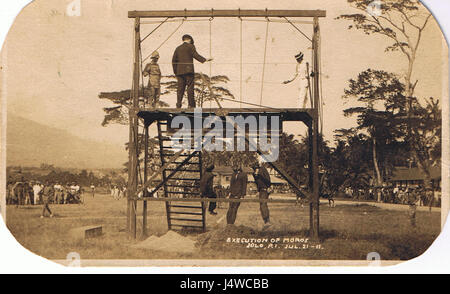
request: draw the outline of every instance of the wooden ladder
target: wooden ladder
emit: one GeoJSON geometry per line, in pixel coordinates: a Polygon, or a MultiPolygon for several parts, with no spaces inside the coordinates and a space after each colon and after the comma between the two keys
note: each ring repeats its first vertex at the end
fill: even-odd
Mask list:
{"type": "MultiPolygon", "coordinates": [[[[162,179],[164,182],[163,188],[164,192],[164,197],[183,198],[197,198],[201,197],[199,184],[202,173],[202,156],[201,151],[192,150],[188,150],[182,154],[162,171],[162,179]]],[[[206,231],[206,206],[204,202],[173,202],[166,201],[166,207],[167,221],[169,230],[194,229],[206,231]]],[[[169,132],[168,127],[169,121],[158,121],[157,124],[161,163],[163,167],[178,150],[171,145],[172,136],[169,132]]]]}

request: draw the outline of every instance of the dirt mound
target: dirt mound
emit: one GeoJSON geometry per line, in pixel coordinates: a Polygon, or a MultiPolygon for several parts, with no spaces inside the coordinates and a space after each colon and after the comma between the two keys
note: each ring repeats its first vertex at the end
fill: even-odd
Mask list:
{"type": "Polygon", "coordinates": [[[160,237],[152,236],[143,241],[131,246],[132,248],[157,250],[161,251],[181,253],[193,253],[196,249],[195,244],[196,242],[188,237],[185,237],[173,231],[169,231],[160,237]]]}

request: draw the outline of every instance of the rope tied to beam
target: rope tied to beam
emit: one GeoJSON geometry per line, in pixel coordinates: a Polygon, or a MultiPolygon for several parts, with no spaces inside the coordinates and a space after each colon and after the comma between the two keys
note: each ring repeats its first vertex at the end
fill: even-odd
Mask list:
{"type": "MultiPolygon", "coordinates": [[[[260,100],[260,104],[262,104],[263,96],[264,84],[265,72],[267,53],[267,45],[268,41],[269,27],[270,21],[268,17],[266,16],[267,21],[265,37],[265,45],[264,50],[263,67],[262,74],[261,87],[260,100]]],[[[267,12],[267,9],[266,10],[267,12]]]]}
{"type": "Polygon", "coordinates": [[[155,50],[153,50],[151,54],[146,57],[146,58],[141,61],[144,62],[149,58],[150,58],[152,53],[155,51],[159,50],[171,37],[175,34],[184,23],[185,21],[185,19],[182,20],[182,21],[177,27],[169,36],[169,37],[164,40],[155,50]]]}
{"type": "Polygon", "coordinates": [[[290,24],[299,32],[306,38],[311,42],[312,42],[314,41],[310,38],[302,31],[294,24],[286,17],[282,17],[290,24]]]}
{"type": "Polygon", "coordinates": [[[162,22],[148,34],[141,40],[141,44],[143,42],[151,35],[160,27],[170,19],[170,17],[168,17],[162,22]]]}

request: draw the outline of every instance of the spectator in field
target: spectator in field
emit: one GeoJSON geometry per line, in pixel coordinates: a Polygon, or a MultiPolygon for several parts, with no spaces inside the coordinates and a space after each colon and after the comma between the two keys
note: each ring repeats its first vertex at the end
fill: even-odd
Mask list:
{"type": "Polygon", "coordinates": [[[90,189],[91,187],[92,198],[96,197],[95,196],[95,185],[93,184],[91,184],[90,189]]]}
{"type": "Polygon", "coordinates": [[[418,198],[417,192],[415,188],[408,188],[407,194],[406,195],[406,199],[407,203],[409,206],[409,210],[408,212],[410,223],[412,227],[416,227],[416,205],[418,198]]]}
{"type": "Polygon", "coordinates": [[[23,177],[20,178],[22,179],[14,184],[13,189],[15,196],[16,200],[17,198],[16,204],[16,206],[23,205],[24,205],[25,201],[25,197],[26,191],[25,186],[25,182],[23,177]]]}
{"type": "Polygon", "coordinates": [[[118,186],[115,185],[113,189],[113,198],[116,200],[120,199],[119,198],[119,190],[118,186]]]}
{"type": "Polygon", "coordinates": [[[38,182],[34,183],[34,184],[32,188],[33,190],[34,203],[35,205],[40,204],[39,197],[40,191],[41,193],[42,188],[39,182],[38,182]]]}
{"type": "Polygon", "coordinates": [[[30,184],[28,183],[30,182],[24,182],[24,204],[27,205],[31,205],[32,203],[31,199],[32,195],[32,189],[30,184]]]}
{"type": "Polygon", "coordinates": [[[15,186],[13,184],[10,180],[7,185],[7,190],[6,203],[7,205],[14,204],[14,200],[15,196],[14,195],[14,191],[13,187],[15,186]]]}
{"type": "MultiPolygon", "coordinates": [[[[124,187],[121,186],[119,189],[118,194],[118,198],[120,199],[124,197],[124,187]]],[[[148,187],[147,190],[149,189],[148,187]]]]}
{"type": "MultiPolygon", "coordinates": [[[[214,198],[212,199],[217,198],[217,196],[213,188],[213,184],[214,176],[212,172],[214,170],[215,166],[212,164],[207,167],[200,180],[200,187],[201,197],[214,198]]],[[[217,212],[215,212],[216,206],[216,202],[210,201],[208,210],[211,215],[217,215],[217,212]]]]}
{"type": "Polygon", "coordinates": [[[40,217],[43,218],[45,217],[47,211],[49,213],[49,217],[52,218],[53,216],[53,214],[51,210],[50,209],[49,204],[54,195],[54,190],[52,186],[49,182],[46,182],[46,183],[42,191],[43,207],[43,209],[40,217]]]}
{"type": "Polygon", "coordinates": [[[55,198],[54,200],[55,204],[59,204],[61,203],[62,193],[62,185],[61,185],[57,182],[54,186],[54,190],[55,198]]]}
{"type": "MultiPolygon", "coordinates": [[[[266,168],[258,163],[255,163],[252,167],[253,171],[253,175],[257,188],[259,195],[259,199],[268,199],[269,197],[268,189],[270,188],[271,184],[270,176],[266,168]]],[[[272,226],[270,222],[270,217],[269,213],[268,204],[261,202],[260,205],[260,210],[262,218],[263,218],[264,224],[263,230],[265,230],[272,226]]]]}
{"type": "MultiPolygon", "coordinates": [[[[245,197],[247,190],[247,175],[243,172],[241,167],[237,165],[232,166],[233,172],[230,181],[230,199],[239,199],[245,197]]],[[[241,202],[230,202],[229,207],[227,213],[227,224],[232,225],[234,224],[237,216],[237,212],[241,202]]]]}

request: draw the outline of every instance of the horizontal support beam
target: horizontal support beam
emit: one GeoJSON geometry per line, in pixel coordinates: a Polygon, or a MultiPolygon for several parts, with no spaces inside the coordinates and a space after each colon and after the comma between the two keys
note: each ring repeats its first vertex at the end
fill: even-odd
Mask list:
{"type": "Polygon", "coordinates": [[[128,11],[128,18],[134,18],[138,17],[143,18],[152,18],[175,17],[326,17],[326,10],[162,10],[156,11],[128,11]]]}
{"type": "MultiPolygon", "coordinates": [[[[301,121],[308,125],[312,122],[314,116],[317,116],[317,111],[309,108],[202,108],[202,116],[206,117],[211,115],[215,115],[220,117],[231,116],[240,116],[238,115],[247,116],[251,115],[258,116],[279,116],[281,121],[301,121]]],[[[186,115],[194,118],[194,108],[160,108],[156,109],[144,108],[140,109],[136,110],[138,116],[146,121],[152,122],[156,120],[166,120],[175,115],[186,115]]]]}
{"type": "Polygon", "coordinates": [[[288,199],[269,199],[247,198],[248,199],[243,198],[239,199],[233,198],[173,198],[167,197],[159,198],[147,197],[142,198],[136,198],[135,200],[141,201],[160,202],[209,202],[228,203],[232,202],[247,203],[277,203],[294,204],[300,202],[293,199],[292,200],[288,199]]]}

